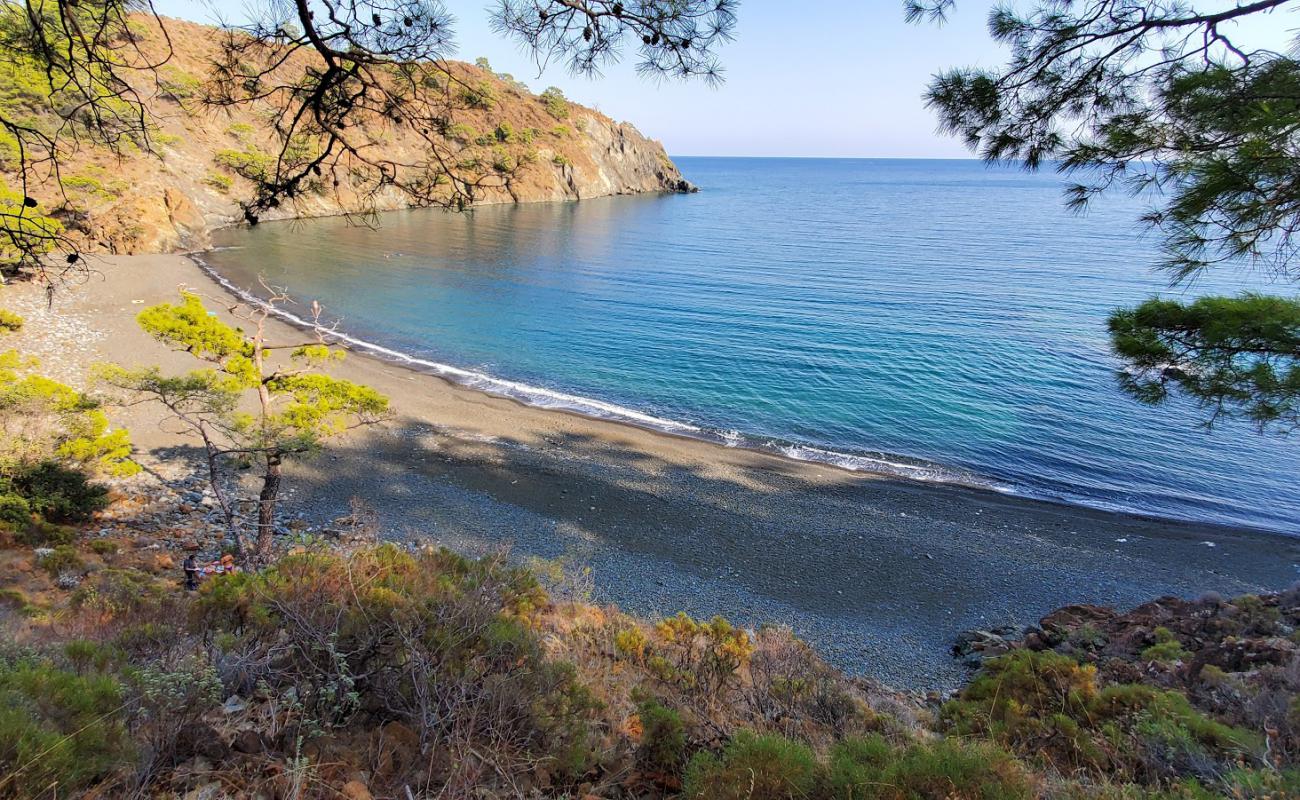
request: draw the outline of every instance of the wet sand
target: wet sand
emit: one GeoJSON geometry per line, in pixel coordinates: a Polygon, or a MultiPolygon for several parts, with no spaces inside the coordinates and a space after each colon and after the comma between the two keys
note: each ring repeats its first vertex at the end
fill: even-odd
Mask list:
{"type": "MultiPolygon", "coordinates": [[[[954,636],[967,628],[1033,624],[1044,612],[1075,601],[1130,606],[1164,594],[1194,596],[1212,590],[1227,594],[1286,587],[1300,577],[1300,539],[1253,530],[1148,519],[1030,500],[981,490],[850,472],[519,404],[356,353],[338,368],[337,374],[374,386],[393,398],[392,422],[351,434],[319,457],[292,465],[287,474],[287,510],[321,522],[345,513],[353,496],[364,498],[394,537],[420,536],[475,554],[509,545],[517,556],[566,557],[593,568],[595,597],[640,614],[722,614],[745,624],[788,623],[837,665],[909,689],[947,689],[964,674],[947,653],[954,636]]],[[[30,315],[18,346],[47,360],[56,376],[75,381],[94,360],[188,370],[197,363],[152,341],[135,326],[134,315],[146,305],[175,299],[179,283],[196,289],[214,310],[230,296],[183,255],[101,258],[98,278],[58,294],[49,314],[28,286],[12,290],[0,303],[30,315]]],[[[135,406],[118,413],[145,459],[168,457],[183,441],[151,406],[135,406]]],[[[275,322],[274,333],[298,341],[303,335],[275,322]]]]}

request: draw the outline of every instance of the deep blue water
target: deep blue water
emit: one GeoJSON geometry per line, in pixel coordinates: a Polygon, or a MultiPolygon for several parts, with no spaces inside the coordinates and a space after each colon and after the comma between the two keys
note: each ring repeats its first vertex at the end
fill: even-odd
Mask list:
{"type": "MultiPolygon", "coordinates": [[[[1104,325],[1109,310],[1159,292],[1178,296],[1153,269],[1159,246],[1135,223],[1142,204],[1124,196],[1105,198],[1084,217],[1063,210],[1060,178],[966,161],[679,158],[684,174],[704,189],[697,195],[611,198],[570,203],[481,208],[466,215],[427,210],[387,214],[373,230],[337,219],[275,224],[225,232],[207,261],[235,284],[252,287],[259,272],[300,298],[317,299],[355,336],[437,363],[468,370],[459,379],[541,404],[570,407],[864,469],[993,486],[1004,491],[1171,517],[1253,525],[1300,534],[1300,439],[1260,436],[1246,425],[1226,424],[1206,433],[1189,404],[1151,410],[1118,391],[1104,325]]],[[[1194,292],[1239,292],[1246,278],[1226,271],[1201,279],[1194,292]]]]}

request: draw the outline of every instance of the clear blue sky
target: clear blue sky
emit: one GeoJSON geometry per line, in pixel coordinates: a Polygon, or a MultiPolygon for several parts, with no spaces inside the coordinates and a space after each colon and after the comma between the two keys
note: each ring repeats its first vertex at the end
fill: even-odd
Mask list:
{"type": "MultiPolygon", "coordinates": [[[[648,81],[635,75],[633,58],[609,67],[601,78],[571,76],[563,66],[553,66],[539,76],[535,63],[515,43],[490,32],[486,0],[446,0],[456,19],[457,57],[467,61],[486,55],[497,72],[509,72],[537,92],[549,85],[560,86],[570,98],[636,125],[643,133],[662,140],[671,155],[898,157],[970,157],[959,141],[936,134],[934,117],[920,98],[932,73],[950,66],[997,66],[1005,54],[991,42],[984,26],[990,0],[958,0],[956,11],[945,26],[904,24],[901,0],[748,0],[739,7],[735,41],[720,49],[726,81],[715,89],[698,82],[648,81]]],[[[160,13],[207,23],[216,20],[215,7],[228,19],[239,19],[242,0],[156,0],[160,13]]],[[[1252,41],[1280,47],[1284,32],[1300,23],[1294,14],[1278,14],[1251,22],[1252,41]]],[[[1199,6],[1230,5],[1212,0],[1199,6]]]]}

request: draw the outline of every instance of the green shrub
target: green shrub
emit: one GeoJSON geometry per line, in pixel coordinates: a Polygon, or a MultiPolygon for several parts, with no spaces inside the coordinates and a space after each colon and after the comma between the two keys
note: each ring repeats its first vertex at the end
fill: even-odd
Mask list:
{"type": "Polygon", "coordinates": [[[68,545],[75,541],[77,533],[76,528],[46,522],[42,520],[37,520],[19,530],[16,538],[23,544],[35,547],[68,545]]]}
{"type": "Polygon", "coordinates": [[[102,672],[117,658],[118,654],[110,648],[98,642],[82,639],[76,639],[66,642],[63,647],[64,656],[77,672],[83,674],[92,670],[102,672]]]}
{"type": "Polygon", "coordinates": [[[1271,800],[1300,797],[1300,769],[1286,769],[1281,771],[1238,768],[1224,775],[1222,781],[1225,796],[1242,800],[1271,800]]]}
{"type": "Polygon", "coordinates": [[[859,800],[878,797],[883,774],[888,766],[896,757],[893,747],[879,734],[862,737],[850,737],[837,743],[830,753],[829,762],[828,787],[830,795],[837,800],[859,800]]]}
{"type": "Polygon", "coordinates": [[[504,143],[509,143],[514,139],[515,135],[513,127],[507,122],[501,122],[494,130],[494,137],[497,142],[504,143]]]}
{"type": "Polygon", "coordinates": [[[48,461],[22,471],[8,479],[8,491],[25,498],[31,511],[53,522],[83,522],[89,520],[92,515],[106,506],[108,501],[108,488],[91,482],[85,472],[52,461],[48,461]]]}
{"type": "Polygon", "coordinates": [[[213,172],[207,175],[204,179],[204,183],[220,192],[225,193],[229,192],[233,186],[233,181],[230,176],[220,173],[213,172]]]}
{"type": "Polygon", "coordinates": [[[1180,661],[1187,657],[1188,653],[1170,630],[1164,627],[1157,627],[1153,632],[1156,643],[1142,651],[1141,658],[1148,661],[1167,662],[1180,661]]]}
{"type": "Polygon", "coordinates": [[[21,330],[25,321],[22,316],[14,312],[4,309],[0,309],[0,332],[15,332],[21,330]]]}
{"type": "Polygon", "coordinates": [[[32,522],[32,510],[27,500],[21,496],[13,493],[0,494],[0,521],[18,527],[25,527],[32,522]]]}
{"type": "Polygon", "coordinates": [[[68,545],[59,545],[50,553],[38,559],[38,565],[53,577],[70,572],[78,572],[84,568],[84,563],[75,549],[68,545]]]}
{"type": "Polygon", "coordinates": [[[456,123],[447,127],[445,134],[448,138],[455,139],[463,143],[467,143],[476,140],[479,136],[474,127],[464,123],[456,123]]]}
{"type": "Polygon", "coordinates": [[[827,783],[829,796],[835,800],[1014,800],[1034,796],[1028,772],[1010,754],[988,743],[966,743],[952,738],[926,743],[916,743],[897,751],[879,734],[866,737],[851,737],[836,744],[830,755],[827,783]]]}
{"type": "Polygon", "coordinates": [[[685,760],[687,742],[684,724],[679,713],[653,700],[648,700],[639,706],[639,715],[642,725],[642,737],[637,752],[638,763],[645,769],[676,775],[685,760]]]}
{"type": "Polygon", "coordinates": [[[757,734],[742,730],[727,744],[720,756],[706,751],[696,754],[687,766],[683,787],[683,796],[692,800],[802,800],[814,794],[820,782],[820,768],[811,750],[805,745],[774,734],[757,734]]]}
{"type": "Polygon", "coordinates": [[[199,78],[175,67],[168,65],[158,71],[158,85],[161,96],[177,102],[181,102],[199,95],[202,89],[202,83],[199,78]]]}
{"type": "Polygon", "coordinates": [[[230,124],[226,129],[226,133],[240,141],[241,143],[246,144],[251,140],[256,133],[256,128],[251,124],[240,122],[230,124]]]}
{"type": "Polygon", "coordinates": [[[1089,649],[1096,649],[1105,645],[1107,641],[1106,635],[1092,623],[1086,623],[1071,631],[1068,635],[1068,642],[1076,648],[1089,649]]]}
{"type": "Polygon", "coordinates": [[[539,96],[540,101],[551,116],[558,120],[564,119],[569,116],[569,104],[563,93],[559,88],[552,86],[543,91],[539,96]]]}
{"type": "Polygon", "coordinates": [[[214,156],[215,163],[251,181],[260,182],[266,180],[274,164],[270,156],[265,153],[255,149],[247,150],[224,149],[217,152],[214,156]]]}
{"type": "Polygon", "coordinates": [[[552,158],[552,165],[563,167],[571,165],[571,161],[565,155],[556,153],[552,158]]]}
{"type": "Polygon", "coordinates": [[[625,658],[639,661],[643,659],[649,642],[648,638],[641,628],[634,625],[616,632],[614,642],[616,651],[625,658]]]}
{"type": "Polygon", "coordinates": [[[552,777],[575,781],[594,764],[594,749],[588,738],[597,704],[571,665],[549,660],[534,625],[536,612],[547,600],[534,577],[495,558],[471,561],[446,550],[412,553],[390,544],[346,555],[312,551],[286,556],[267,569],[205,580],[191,609],[200,634],[220,640],[225,654],[246,664],[261,664],[269,692],[295,692],[303,715],[322,730],[347,725],[362,708],[382,708],[432,741],[478,729],[487,710],[472,698],[490,698],[493,736],[502,736],[547,763],[552,777]],[[441,697],[458,698],[451,707],[429,706],[424,689],[435,686],[441,697]],[[381,679],[357,681],[360,674],[382,675],[381,679]],[[266,649],[267,642],[276,642],[274,653],[266,649]]]}
{"type": "Polygon", "coordinates": [[[1183,695],[1138,684],[1113,685],[1100,689],[1096,683],[1096,669],[1056,653],[1020,650],[988,661],[957,699],[943,705],[942,720],[956,734],[986,737],[1025,756],[1054,765],[1057,769],[1084,770],[1098,776],[1111,776],[1147,782],[1200,772],[1207,762],[1225,767],[1257,754],[1262,745],[1256,735],[1218,723],[1195,710],[1183,695]]]}
{"type": "Polygon", "coordinates": [[[493,87],[487,81],[482,81],[475,85],[463,87],[459,94],[459,100],[469,109],[490,110],[495,106],[497,99],[493,87]]]}
{"type": "Polygon", "coordinates": [[[119,545],[114,541],[106,539],[94,539],[89,544],[89,548],[98,555],[105,556],[114,554],[119,551],[119,545]]]}
{"type": "Polygon", "coordinates": [[[121,688],[114,679],[101,674],[80,675],[56,668],[47,662],[23,662],[12,664],[0,663],[0,775],[5,775],[4,795],[19,797],[70,796],[129,764],[132,755],[124,728],[121,688]]]}
{"type": "Polygon", "coordinates": [[[111,199],[119,196],[125,187],[120,184],[105,184],[98,177],[84,174],[70,174],[62,176],[60,182],[62,187],[66,190],[79,193],[94,195],[106,199],[111,199]]]}
{"type": "Polygon", "coordinates": [[[135,614],[160,607],[164,599],[166,590],[150,575],[139,570],[108,568],[97,571],[78,587],[70,599],[73,608],[91,610],[104,615],[135,614]]]}

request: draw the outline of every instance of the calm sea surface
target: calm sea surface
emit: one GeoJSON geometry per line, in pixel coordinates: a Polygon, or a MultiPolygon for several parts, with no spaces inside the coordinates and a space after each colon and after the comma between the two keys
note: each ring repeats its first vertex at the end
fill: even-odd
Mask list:
{"type": "MultiPolygon", "coordinates": [[[[1107,198],[1082,218],[1062,209],[1060,178],[964,161],[679,158],[681,169],[704,190],[691,196],[629,197],[481,209],[462,215],[429,210],[385,214],[374,231],[338,219],[274,224],[225,232],[205,261],[238,287],[254,286],[259,273],[303,300],[318,299],[348,334],[419,359],[463,382],[548,406],[563,407],[854,468],[983,485],[1013,493],[1162,516],[1251,525],[1300,534],[1300,438],[1260,437],[1241,424],[1202,431],[1188,405],[1156,410],[1140,406],[1117,390],[1104,325],[1108,311],[1158,292],[1177,296],[1150,267],[1158,260],[1158,245],[1135,224],[1141,204],[1121,196],[1107,198]]],[[[1201,279],[1194,292],[1237,292],[1244,276],[1224,272],[1201,279]]]]}

